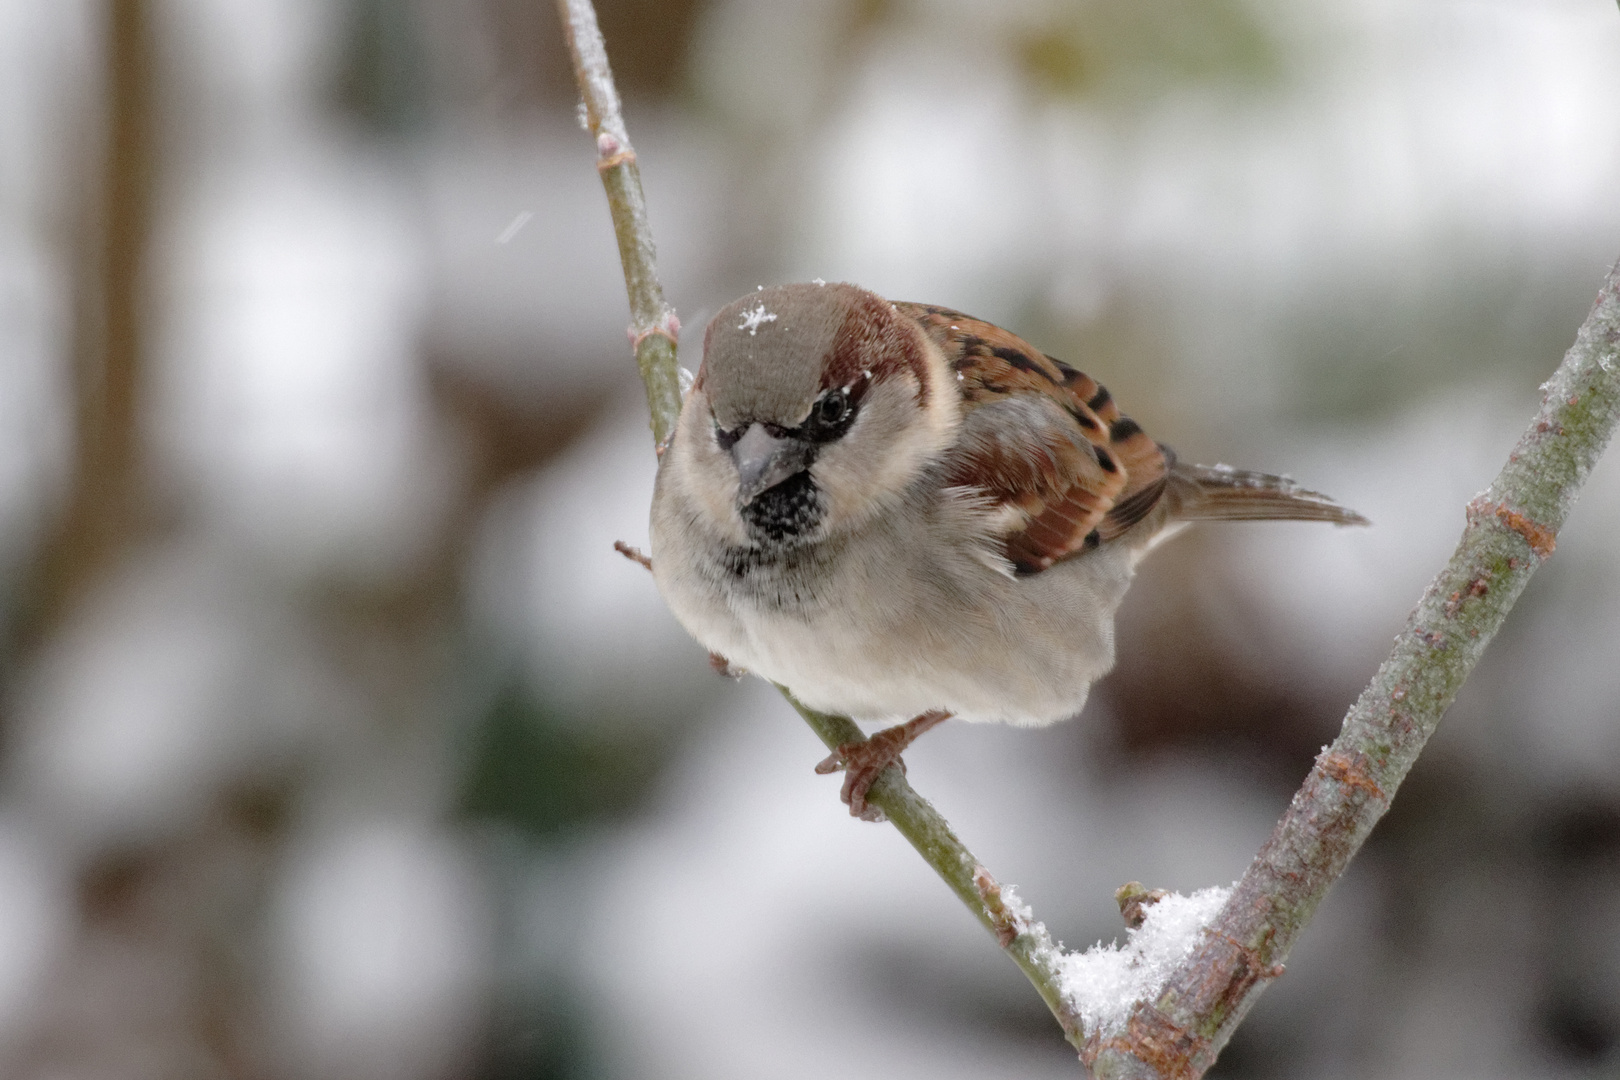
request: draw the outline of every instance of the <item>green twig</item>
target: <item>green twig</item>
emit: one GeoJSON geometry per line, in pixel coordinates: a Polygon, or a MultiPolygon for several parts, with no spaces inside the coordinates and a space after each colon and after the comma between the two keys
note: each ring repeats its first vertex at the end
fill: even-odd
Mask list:
{"type": "MultiPolygon", "coordinates": [[[[1073,1045],[1080,1049],[1085,1045],[1078,1012],[1063,998],[1057,964],[1061,954],[1046,931],[1014,897],[1006,896],[1006,891],[964,845],[938,811],[912,788],[900,769],[891,765],[882,772],[866,796],[867,802],[879,808],[997,940],[1034,985],[1073,1045]]],[[[784,686],[777,687],[830,750],[865,738],[859,727],[850,719],[813,710],[800,703],[784,686]]]]}
{"type": "MultiPolygon", "coordinates": [[[[662,449],[674,429],[680,406],[673,335],[678,324],[657,283],[654,246],[646,217],[639,177],[591,0],[557,0],[591,128],[598,141],[598,167],[607,191],[632,311],[631,335],[647,389],[656,443],[662,449]]],[[[1003,889],[965,847],[937,811],[912,789],[898,768],[890,766],[873,785],[868,796],[999,941],[1033,983],[1076,1048],[1083,1044],[1077,1015],[1063,1003],[1055,965],[1059,954],[1042,926],[1003,895],[1003,889]]],[[[808,709],[779,687],[829,749],[865,738],[853,720],[808,709]]]]}
{"type": "Polygon", "coordinates": [[[631,313],[629,334],[646,389],[655,444],[661,450],[668,443],[679,415],[681,398],[676,357],[679,324],[674,311],[665,300],[656,270],[656,254],[647,215],[636,156],[624,124],[620,102],[591,0],[557,0],[589,127],[597,145],[597,168],[604,185],[618,243],[631,313]]]}
{"type": "Polygon", "coordinates": [[[1367,837],[1536,568],[1549,557],[1575,499],[1620,422],[1620,267],[1609,273],[1572,347],[1543,389],[1542,405],[1490,488],[1467,505],[1464,534],[1448,564],[1430,584],[1387,659],[1347,715],[1340,735],[1318,758],[1309,776],[1199,946],[1173,975],[1155,1001],[1137,1004],[1123,1037],[1094,1038],[1082,1055],[1099,1078],[1191,1078],[1204,1073],[1263,989],[1280,974],[1283,960],[1317,907],[1367,837]]]}

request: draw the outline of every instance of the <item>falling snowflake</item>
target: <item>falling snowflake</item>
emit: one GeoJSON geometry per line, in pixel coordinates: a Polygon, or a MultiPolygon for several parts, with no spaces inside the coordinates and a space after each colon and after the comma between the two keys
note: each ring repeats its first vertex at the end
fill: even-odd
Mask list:
{"type": "Polygon", "coordinates": [[[767,312],[763,304],[759,304],[754,308],[745,312],[738,327],[748,331],[751,336],[755,336],[760,326],[767,322],[774,322],[778,318],[776,314],[767,312]]]}

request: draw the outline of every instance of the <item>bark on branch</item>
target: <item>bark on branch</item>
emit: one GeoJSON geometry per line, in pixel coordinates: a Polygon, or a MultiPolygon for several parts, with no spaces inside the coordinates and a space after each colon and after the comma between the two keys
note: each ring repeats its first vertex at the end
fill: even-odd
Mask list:
{"type": "Polygon", "coordinates": [[[665,300],[656,269],[656,254],[648,219],[636,156],[623,121],[621,105],[591,0],[557,0],[585,111],[585,116],[597,150],[597,168],[606,191],[620,255],[631,312],[629,335],[646,390],[656,446],[661,451],[672,433],[679,414],[681,398],[676,358],[679,324],[674,311],[665,300]]]}
{"type": "MultiPolygon", "coordinates": [[[[1259,994],[1282,973],[1282,962],[1319,904],[1384,812],[1437,724],[1537,567],[1552,554],[1559,529],[1620,419],[1620,268],[1610,272],[1573,346],[1544,388],[1541,408],[1491,487],[1466,506],[1466,525],[1455,553],[1424,594],[1390,655],[1351,710],[1336,741],[1323,752],[1273,833],[1195,948],[1152,1000],[1136,1002],[1122,1031],[1081,1031],[1078,1006],[1063,993],[1062,954],[1030,912],[980,865],[934,808],[891,766],[868,796],[990,931],[1035,986],[1092,1073],[1108,1080],[1192,1080],[1207,1070],[1259,994]]],[[[663,447],[679,416],[680,398],[675,359],[676,317],[663,298],[636,165],[591,0],[558,0],[612,213],[631,306],[630,337],[646,384],[656,444],[663,447]]],[[[829,749],[863,737],[853,721],[808,709],[783,692],[829,749]]]]}
{"type": "Polygon", "coordinates": [[[1572,348],[1544,387],[1541,406],[1491,486],[1467,505],[1465,530],[1451,559],[1427,588],[1388,657],[1346,717],[1340,735],[1321,755],[1291,804],[1194,953],[1181,965],[1155,1000],[1137,1005],[1123,1036],[1091,1040],[1082,1055],[1096,1075],[1114,1080],[1201,1076],[1263,989],[1281,973],[1281,964],[1318,905],[1371,831],[1534,571],[1553,553],[1558,532],[1620,420],[1620,266],[1610,270],[1572,348]]]}

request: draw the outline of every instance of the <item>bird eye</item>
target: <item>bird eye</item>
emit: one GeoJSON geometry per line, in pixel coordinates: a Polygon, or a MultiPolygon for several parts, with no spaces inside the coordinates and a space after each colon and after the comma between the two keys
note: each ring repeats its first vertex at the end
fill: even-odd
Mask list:
{"type": "Polygon", "coordinates": [[[835,389],[824,395],[817,404],[815,411],[816,420],[824,427],[836,426],[844,421],[850,413],[850,406],[847,395],[840,389],[835,389]]]}

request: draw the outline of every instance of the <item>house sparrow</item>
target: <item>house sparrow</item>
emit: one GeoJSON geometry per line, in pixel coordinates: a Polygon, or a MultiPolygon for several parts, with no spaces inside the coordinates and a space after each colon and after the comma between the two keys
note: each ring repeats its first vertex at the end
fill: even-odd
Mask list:
{"type": "Polygon", "coordinates": [[[854,285],[814,283],[765,288],[724,307],[705,330],[704,358],[658,472],[651,513],[652,571],[678,621],[714,654],[786,687],[806,706],[871,722],[906,721],[834,753],[817,771],[846,770],[843,798],[858,817],[878,816],[863,800],[872,780],[920,733],[946,717],[1039,727],[1076,714],[1114,661],[1113,619],[1138,561],[1159,540],[1194,520],[1293,519],[1365,525],[1363,517],[1280,476],[1182,463],[1122,413],[1098,382],[1003,329],[947,308],[891,302],[854,285]]]}

